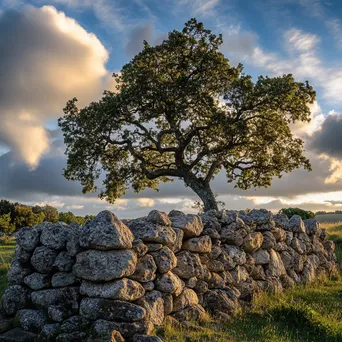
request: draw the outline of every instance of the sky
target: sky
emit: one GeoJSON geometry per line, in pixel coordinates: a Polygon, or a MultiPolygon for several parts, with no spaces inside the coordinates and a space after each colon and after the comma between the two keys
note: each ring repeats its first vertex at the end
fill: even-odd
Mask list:
{"type": "Polygon", "coordinates": [[[321,210],[334,211],[342,208],[342,1],[336,0],[77,0],[34,0],[30,1],[0,0],[0,198],[32,205],[52,204],[60,211],[73,211],[76,215],[95,214],[104,209],[109,209],[122,218],[131,218],[145,215],[152,209],[167,211],[174,209],[193,212],[192,204],[199,199],[180,181],[161,185],[158,192],[150,190],[137,194],[130,190],[113,205],[100,200],[95,194],[82,195],[80,183],[65,180],[62,175],[66,160],[63,138],[57,124],[67,100],[77,96],[81,106],[100,99],[103,89],[115,89],[111,74],[118,71],[142,48],[144,39],[152,45],[160,43],[172,29],[180,30],[190,18],[195,17],[215,33],[222,33],[224,42],[221,50],[234,66],[242,62],[246,72],[256,79],[258,75],[274,76],[292,73],[298,81],[308,80],[317,92],[317,101],[311,106],[312,120],[304,125],[295,124],[292,131],[305,141],[305,155],[309,157],[314,171],[295,170],[279,179],[274,179],[271,187],[242,191],[227,183],[222,172],[212,182],[213,190],[229,209],[264,208],[275,211],[283,207],[295,206],[314,211],[321,210]]]}

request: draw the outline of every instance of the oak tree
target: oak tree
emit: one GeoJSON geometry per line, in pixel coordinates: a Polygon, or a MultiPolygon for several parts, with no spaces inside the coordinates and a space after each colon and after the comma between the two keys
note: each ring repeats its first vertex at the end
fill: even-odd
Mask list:
{"type": "Polygon", "coordinates": [[[251,187],[270,186],[272,178],[300,167],[310,169],[310,162],[303,154],[303,141],[292,134],[289,123],[310,120],[310,111],[308,104],[315,100],[315,92],[308,82],[296,82],[291,74],[273,78],[261,76],[254,82],[251,76],[244,74],[242,65],[232,66],[220,50],[223,36],[214,34],[195,19],[191,19],[181,31],[173,30],[161,44],[152,47],[145,41],[143,50],[122,68],[121,72],[115,75],[116,91],[105,91],[101,99],[83,108],[78,108],[76,98],[69,101],[64,110],[65,115],[59,119],[59,125],[63,131],[68,159],[64,174],[67,179],[80,181],[84,192],[95,191],[98,177],[105,177],[99,194],[111,203],[124,194],[131,185],[136,192],[149,188],[157,189],[159,182],[170,182],[175,178],[182,179],[203,201],[205,210],[217,209],[217,204],[209,183],[221,170],[225,170],[228,182],[234,182],[236,187],[247,189],[251,187]]]}

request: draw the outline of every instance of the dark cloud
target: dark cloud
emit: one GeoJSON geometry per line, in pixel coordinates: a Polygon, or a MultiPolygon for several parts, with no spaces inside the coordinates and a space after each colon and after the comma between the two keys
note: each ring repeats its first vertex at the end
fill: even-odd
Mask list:
{"type": "Polygon", "coordinates": [[[342,115],[337,115],[328,115],[322,125],[321,129],[316,132],[315,133],[309,142],[309,147],[315,151],[316,153],[329,155],[329,156],[337,158],[342,158],[342,134],[341,136],[342,128],[342,115]]]}

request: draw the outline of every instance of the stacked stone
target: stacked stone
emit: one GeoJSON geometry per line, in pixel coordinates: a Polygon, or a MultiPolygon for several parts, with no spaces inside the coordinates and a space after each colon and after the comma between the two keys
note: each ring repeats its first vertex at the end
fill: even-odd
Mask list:
{"type": "Polygon", "coordinates": [[[249,213],[232,211],[210,211],[198,216],[173,210],[168,214],[153,210],[148,216],[129,221],[126,225],[110,212],[104,211],[84,226],[45,223],[37,227],[21,229],[17,235],[17,246],[15,256],[8,274],[10,285],[2,298],[0,318],[0,341],[102,341],[161,341],[156,337],[150,337],[154,329],[166,321],[175,324],[208,319],[208,313],[220,318],[227,318],[237,310],[243,302],[249,301],[257,291],[280,291],[295,284],[304,284],[312,281],[316,278],[336,271],[334,243],[326,239],[326,234],[313,219],[303,220],[295,214],[290,220],[284,215],[272,215],[268,210],[253,210],[249,213]]]}

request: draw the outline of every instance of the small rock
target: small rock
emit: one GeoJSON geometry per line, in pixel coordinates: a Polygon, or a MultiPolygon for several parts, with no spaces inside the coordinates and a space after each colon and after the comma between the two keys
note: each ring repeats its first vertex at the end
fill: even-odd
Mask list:
{"type": "Polygon", "coordinates": [[[81,332],[75,331],[77,332],[65,333],[61,334],[57,336],[56,341],[57,342],[67,342],[84,341],[86,337],[87,336],[85,332],[81,332]]]}
{"type": "Polygon", "coordinates": [[[263,242],[263,234],[262,234],[259,232],[256,232],[249,234],[244,238],[243,243],[243,248],[245,252],[250,253],[254,252],[259,249],[260,249],[263,242]]]}
{"type": "Polygon", "coordinates": [[[32,273],[32,270],[28,268],[23,266],[21,262],[19,262],[15,257],[12,262],[9,270],[7,274],[7,278],[9,283],[12,285],[19,285],[23,284],[24,280],[25,277],[31,273],[32,273]]]}
{"type": "Polygon", "coordinates": [[[153,257],[151,255],[147,254],[146,255],[139,259],[136,265],[135,272],[129,277],[137,281],[142,282],[149,282],[154,280],[156,275],[155,273],[157,269],[157,267],[153,257]]]}
{"type": "Polygon", "coordinates": [[[183,230],[177,228],[173,228],[176,234],[176,238],[175,243],[171,246],[171,250],[175,253],[176,253],[181,250],[183,241],[184,234],[183,230]]]}
{"type": "Polygon", "coordinates": [[[185,216],[185,215],[182,211],[176,210],[171,210],[168,215],[170,217],[185,216]]]}
{"type": "Polygon", "coordinates": [[[42,329],[39,335],[38,340],[40,342],[53,342],[57,339],[56,338],[60,331],[60,324],[56,323],[54,324],[46,324],[42,329]]]}
{"type": "Polygon", "coordinates": [[[7,288],[2,298],[2,306],[4,310],[7,315],[11,316],[17,313],[18,310],[23,309],[28,305],[29,301],[29,291],[23,287],[19,285],[12,285],[7,288]]]}
{"type": "Polygon", "coordinates": [[[165,212],[163,212],[156,210],[152,210],[148,215],[146,218],[146,220],[152,223],[158,224],[166,226],[170,226],[171,224],[171,222],[168,216],[165,212]]]}
{"type": "Polygon", "coordinates": [[[145,320],[152,322],[155,325],[159,326],[163,323],[164,317],[164,301],[162,295],[159,291],[153,291],[146,293],[143,297],[139,299],[136,303],[142,307],[146,310],[146,313],[145,320]]]}
{"type": "Polygon", "coordinates": [[[182,310],[189,306],[193,306],[198,304],[198,297],[196,293],[192,289],[186,288],[185,288],[179,296],[174,299],[173,304],[173,312],[181,311],[182,310]]]}
{"type": "Polygon", "coordinates": [[[89,327],[91,323],[91,322],[82,316],[80,315],[75,315],[65,320],[62,324],[59,330],[63,333],[70,333],[76,331],[86,331],[89,327]]]}
{"type": "Polygon", "coordinates": [[[254,253],[253,252],[253,257],[255,261],[255,264],[258,265],[268,264],[270,261],[270,254],[265,250],[259,250],[254,253]]]}
{"type": "Polygon", "coordinates": [[[200,259],[198,255],[190,252],[188,251],[182,251],[177,254],[177,265],[173,270],[173,272],[181,278],[183,278],[187,279],[196,276],[200,275],[202,271],[202,265],[200,259]]]}
{"type": "Polygon", "coordinates": [[[155,286],[153,281],[149,281],[151,282],[146,282],[141,284],[145,290],[146,291],[151,291],[153,290],[155,286]]]}
{"type": "Polygon", "coordinates": [[[61,251],[57,256],[54,262],[53,266],[57,268],[58,271],[63,272],[70,272],[75,262],[74,258],[67,252],[65,251],[61,251]]]}
{"type": "Polygon", "coordinates": [[[133,249],[135,252],[138,258],[140,258],[144,256],[148,251],[148,248],[146,244],[144,244],[142,240],[138,239],[137,239],[133,241],[133,249]]]}
{"type": "Polygon", "coordinates": [[[51,281],[52,286],[56,288],[59,287],[64,287],[72,285],[75,283],[76,279],[73,273],[58,272],[53,275],[51,281]]]}
{"type": "Polygon", "coordinates": [[[39,242],[40,235],[38,230],[36,228],[22,227],[16,234],[16,243],[25,250],[28,251],[33,251],[37,246],[39,242]]]}
{"type": "Polygon", "coordinates": [[[171,272],[170,272],[162,274],[158,276],[155,282],[156,289],[162,292],[168,293],[172,293],[176,295],[180,294],[183,288],[182,283],[179,277],[171,272]]]}
{"type": "Polygon", "coordinates": [[[275,247],[276,243],[276,240],[273,234],[269,231],[265,231],[264,233],[263,231],[263,239],[262,248],[266,250],[269,250],[275,247]]]}
{"type": "Polygon", "coordinates": [[[275,222],[275,226],[283,229],[287,231],[288,230],[290,229],[289,219],[286,214],[277,214],[273,216],[275,222]]]}
{"type": "Polygon", "coordinates": [[[59,222],[57,223],[48,225],[42,230],[40,238],[40,242],[45,246],[52,249],[56,250],[60,250],[65,248],[68,237],[68,232],[69,228],[63,224],[59,222]]]}
{"type": "Polygon", "coordinates": [[[51,320],[57,322],[62,322],[66,319],[72,316],[74,313],[73,311],[62,305],[50,305],[48,308],[48,315],[51,320]]]}
{"type": "Polygon", "coordinates": [[[299,215],[294,215],[290,218],[289,223],[289,230],[296,233],[305,233],[305,227],[304,223],[299,215]]]}

